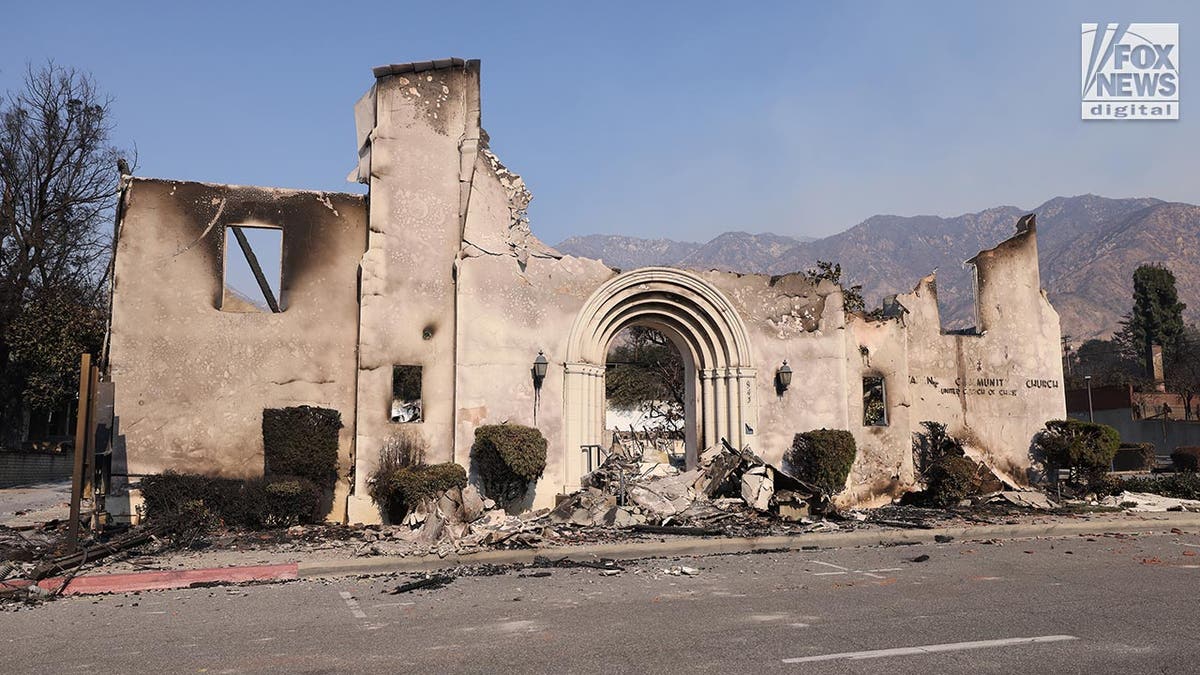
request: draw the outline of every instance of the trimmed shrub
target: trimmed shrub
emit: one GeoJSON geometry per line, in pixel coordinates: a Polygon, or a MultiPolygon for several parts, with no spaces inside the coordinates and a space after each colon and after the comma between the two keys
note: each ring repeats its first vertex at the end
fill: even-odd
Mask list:
{"type": "Polygon", "coordinates": [[[500,504],[508,506],[526,497],[530,483],[541,477],[546,467],[547,441],[538,429],[520,425],[483,425],[476,429],[474,443],[471,450],[472,459],[481,481],[484,494],[500,504]]]}
{"type": "Polygon", "coordinates": [[[308,406],[300,406],[278,409],[264,409],[262,425],[266,473],[270,475],[293,476],[305,478],[323,488],[332,488],[337,478],[338,452],[338,432],[343,427],[339,411],[308,406]]]}
{"type": "Polygon", "coordinates": [[[317,513],[323,490],[311,481],[301,477],[272,477],[245,481],[167,472],[161,475],[143,477],[140,487],[147,519],[173,533],[193,535],[201,533],[221,523],[257,528],[285,527],[296,524],[314,522],[318,517],[317,513]]]}
{"type": "Polygon", "coordinates": [[[977,464],[967,457],[947,454],[940,457],[929,466],[926,473],[927,486],[925,492],[925,499],[933,505],[942,507],[953,506],[978,492],[978,484],[976,476],[978,468],[977,464]]]}
{"type": "Polygon", "coordinates": [[[843,490],[856,456],[856,443],[849,431],[821,429],[795,434],[792,446],[784,458],[798,479],[818,488],[831,496],[843,490]]]}
{"type": "Polygon", "coordinates": [[[310,480],[302,477],[274,477],[259,481],[247,482],[246,492],[257,492],[261,490],[263,507],[248,515],[256,522],[244,522],[243,524],[256,527],[278,528],[317,521],[323,489],[310,480]]]}
{"type": "Polygon", "coordinates": [[[467,484],[467,472],[462,466],[452,462],[440,464],[394,467],[384,472],[375,472],[369,491],[370,495],[391,522],[398,522],[414,507],[423,500],[434,498],[454,488],[463,489],[467,484]]]}
{"type": "Polygon", "coordinates": [[[1052,470],[1068,469],[1086,476],[1105,473],[1109,470],[1120,443],[1119,433],[1111,426],[1069,419],[1046,422],[1045,429],[1035,438],[1035,446],[1052,470]]]}
{"type": "Polygon", "coordinates": [[[1132,471],[1149,470],[1155,466],[1157,460],[1154,443],[1146,443],[1126,444],[1122,443],[1113,457],[1113,468],[1117,471],[1132,471]]]}
{"type": "Polygon", "coordinates": [[[1175,469],[1182,472],[1197,472],[1200,468],[1200,446],[1183,446],[1177,448],[1170,456],[1175,469]]]}

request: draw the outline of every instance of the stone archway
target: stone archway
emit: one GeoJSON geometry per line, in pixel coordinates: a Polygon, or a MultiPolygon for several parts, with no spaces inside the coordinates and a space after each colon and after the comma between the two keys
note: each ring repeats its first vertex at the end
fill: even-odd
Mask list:
{"type": "Polygon", "coordinates": [[[746,327],[728,299],[715,287],[694,274],[677,269],[654,267],[635,270],[615,277],[596,290],[583,306],[573,323],[565,361],[564,402],[565,459],[563,480],[564,490],[574,489],[585,470],[582,446],[599,444],[604,432],[605,386],[604,375],[608,346],[615,335],[627,326],[644,325],[657,329],[673,341],[683,357],[689,412],[685,430],[690,463],[695,461],[695,449],[709,447],[724,438],[737,447],[743,447],[757,426],[757,397],[753,361],[746,327]]]}

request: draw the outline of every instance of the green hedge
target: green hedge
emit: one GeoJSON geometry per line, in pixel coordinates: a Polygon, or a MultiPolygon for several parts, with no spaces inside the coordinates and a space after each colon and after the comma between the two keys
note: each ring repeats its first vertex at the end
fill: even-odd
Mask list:
{"type": "Polygon", "coordinates": [[[338,435],[342,425],[340,414],[337,410],[305,406],[277,409],[264,409],[262,424],[266,474],[271,475],[282,475],[303,477],[326,489],[332,488],[337,478],[338,454],[338,435]]]}
{"type": "Polygon", "coordinates": [[[1114,455],[1113,462],[1114,471],[1134,471],[1149,470],[1155,466],[1157,459],[1155,446],[1151,443],[1134,443],[1130,444],[1122,443],[1114,455]]]}
{"type": "Polygon", "coordinates": [[[168,471],[164,474],[143,477],[140,485],[147,521],[177,533],[200,531],[221,523],[256,528],[274,528],[318,521],[322,489],[307,478],[286,476],[246,480],[215,478],[168,471]]]}
{"type": "Polygon", "coordinates": [[[834,495],[843,490],[856,456],[856,443],[849,431],[820,429],[794,435],[792,446],[787,452],[784,459],[791,467],[797,478],[822,490],[828,495],[834,495]]]}
{"type": "Polygon", "coordinates": [[[424,499],[432,498],[454,488],[464,488],[467,484],[467,474],[462,466],[452,462],[432,465],[393,466],[373,474],[369,494],[391,521],[396,522],[404,517],[407,511],[424,499]]]}
{"type": "Polygon", "coordinates": [[[1158,475],[1146,477],[1131,477],[1121,480],[1120,486],[1122,490],[1136,492],[1156,494],[1171,498],[1200,500],[1200,474],[1191,472],[1172,474],[1158,475]]]}
{"type": "Polygon", "coordinates": [[[1200,468],[1200,447],[1194,446],[1183,446],[1177,448],[1170,456],[1174,466],[1178,471],[1191,472],[1197,472],[1200,468]]]}
{"type": "Polygon", "coordinates": [[[482,425],[475,430],[475,441],[471,450],[472,459],[481,481],[484,494],[502,505],[510,505],[524,498],[531,483],[541,477],[546,467],[547,441],[538,429],[520,425],[482,425]]]}

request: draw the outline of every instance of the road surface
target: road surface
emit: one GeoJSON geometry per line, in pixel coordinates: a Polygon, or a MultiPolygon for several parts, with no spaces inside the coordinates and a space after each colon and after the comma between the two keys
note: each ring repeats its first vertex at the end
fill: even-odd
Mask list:
{"type": "Polygon", "coordinates": [[[7,672],[304,672],[565,672],[646,673],[695,672],[866,673],[1020,672],[1183,673],[1200,671],[1200,652],[1195,621],[1200,591],[1200,535],[1175,535],[1079,537],[994,543],[958,541],[943,544],[638,561],[611,577],[596,569],[549,569],[550,576],[523,576],[540,570],[511,571],[497,576],[460,577],[444,589],[389,594],[404,578],[348,579],[62,599],[37,608],[0,614],[0,639],[7,672]],[[695,576],[676,576],[663,570],[682,565],[697,568],[695,576]]]}

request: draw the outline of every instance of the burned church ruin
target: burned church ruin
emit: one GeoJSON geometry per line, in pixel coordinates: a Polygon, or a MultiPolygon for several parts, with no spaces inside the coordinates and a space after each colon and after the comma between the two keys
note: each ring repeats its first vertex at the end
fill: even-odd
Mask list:
{"type": "Polygon", "coordinates": [[[365,483],[386,440],[403,427],[427,441],[430,461],[467,465],[476,427],[505,422],[536,426],[549,442],[548,466],[529,503],[540,508],[578,487],[589,457],[585,449],[605,442],[605,359],[614,336],[628,326],[650,326],[668,337],[683,357],[686,389],[685,444],[688,463],[722,439],[777,463],[797,433],[821,428],[850,430],[859,449],[842,502],[864,506],[888,501],[914,483],[912,438],[923,420],[939,421],[966,443],[969,453],[1013,484],[1027,481],[1030,441],[1047,419],[1065,417],[1058,317],[1040,287],[1036,233],[1032,216],[1021,220],[1013,237],[967,261],[976,274],[976,327],[969,331],[942,331],[933,275],[873,316],[844,311],[841,289],[827,281],[813,285],[801,273],[777,277],[658,268],[618,271],[596,260],[561,255],[532,235],[525,212],[531,196],[522,180],[491,152],[481,122],[479,62],[453,59],[375,68],[375,82],[355,106],[359,160],[351,178],[369,186],[369,196],[125,177],[117,231],[108,372],[114,388],[114,471],[134,476],[171,470],[237,477],[263,474],[263,410],[306,404],[340,412],[338,479],[330,519],[378,523],[365,483]],[[548,362],[544,378],[532,371],[540,353],[548,362]],[[779,376],[786,362],[791,382],[779,376]]]}

